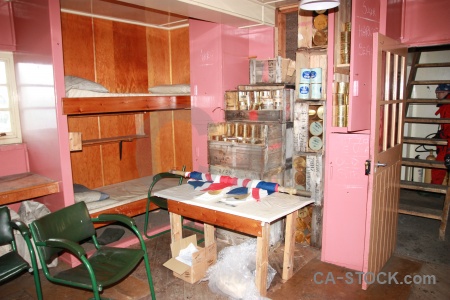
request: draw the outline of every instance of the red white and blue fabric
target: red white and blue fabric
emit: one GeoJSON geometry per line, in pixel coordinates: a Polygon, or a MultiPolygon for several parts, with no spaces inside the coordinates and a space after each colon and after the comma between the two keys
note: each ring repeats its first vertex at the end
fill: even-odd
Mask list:
{"type": "Polygon", "coordinates": [[[252,198],[258,200],[277,191],[279,186],[277,183],[267,182],[259,180],[254,180],[245,178],[241,178],[219,175],[215,175],[207,173],[195,172],[186,172],[185,177],[189,178],[188,183],[192,185],[195,189],[203,191],[216,191],[231,187],[231,190],[227,192],[228,196],[250,194],[252,198]]]}

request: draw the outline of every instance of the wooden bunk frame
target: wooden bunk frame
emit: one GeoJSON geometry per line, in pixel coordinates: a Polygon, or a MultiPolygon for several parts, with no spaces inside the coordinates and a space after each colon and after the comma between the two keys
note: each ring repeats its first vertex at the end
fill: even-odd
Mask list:
{"type": "MultiPolygon", "coordinates": [[[[190,95],[151,95],[147,96],[113,97],[98,97],[76,98],[62,98],[63,115],[79,117],[85,116],[103,114],[114,114],[163,111],[172,110],[178,110],[191,109],[191,104],[190,95]]],[[[145,213],[147,197],[121,205],[111,207],[92,213],[91,217],[96,217],[101,214],[108,213],[112,214],[117,213],[126,215],[132,217],[145,213]]],[[[96,228],[108,225],[107,223],[94,224],[96,228]]],[[[160,209],[151,202],[150,210],[160,209]]]]}

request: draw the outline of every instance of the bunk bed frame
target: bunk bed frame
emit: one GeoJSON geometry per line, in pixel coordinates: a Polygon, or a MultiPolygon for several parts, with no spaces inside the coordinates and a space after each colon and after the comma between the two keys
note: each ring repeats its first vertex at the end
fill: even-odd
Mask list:
{"type": "MultiPolygon", "coordinates": [[[[114,114],[148,112],[191,109],[191,104],[190,95],[164,95],[150,94],[147,96],[113,97],[64,98],[62,98],[62,104],[63,114],[76,117],[104,114],[114,114]]],[[[117,213],[123,214],[132,217],[145,213],[147,197],[147,189],[142,191],[142,198],[123,204],[119,203],[112,207],[109,205],[104,209],[100,208],[92,210],[91,217],[96,217],[101,214],[108,213],[112,214],[117,213]]],[[[150,210],[160,209],[151,202],[150,210]]],[[[107,223],[97,223],[96,228],[107,225],[107,223]]],[[[125,185],[129,184],[134,180],[118,183],[125,185]]],[[[151,175],[148,181],[151,182],[151,175]]]]}

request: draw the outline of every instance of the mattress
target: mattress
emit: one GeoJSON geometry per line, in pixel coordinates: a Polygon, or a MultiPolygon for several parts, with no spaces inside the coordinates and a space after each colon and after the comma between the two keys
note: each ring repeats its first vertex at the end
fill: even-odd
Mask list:
{"type": "MultiPolygon", "coordinates": [[[[109,194],[110,198],[109,199],[86,203],[90,214],[130,203],[139,200],[147,198],[148,194],[148,190],[153,179],[153,175],[140,178],[98,188],[96,190],[109,194]]],[[[164,179],[155,186],[154,191],[158,191],[178,185],[178,179],[164,179]]]]}

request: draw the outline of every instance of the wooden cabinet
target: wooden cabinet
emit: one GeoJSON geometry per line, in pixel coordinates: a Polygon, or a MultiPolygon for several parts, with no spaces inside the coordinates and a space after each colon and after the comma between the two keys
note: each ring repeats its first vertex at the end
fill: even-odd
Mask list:
{"type": "Polygon", "coordinates": [[[14,25],[13,12],[12,2],[2,1],[0,4],[0,50],[7,51],[14,51],[16,48],[14,25]]]}

